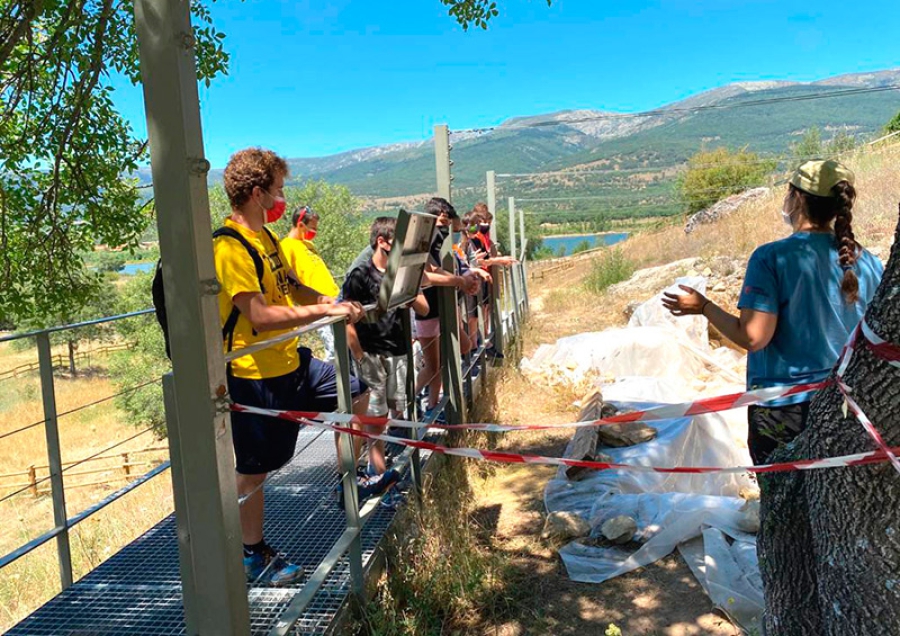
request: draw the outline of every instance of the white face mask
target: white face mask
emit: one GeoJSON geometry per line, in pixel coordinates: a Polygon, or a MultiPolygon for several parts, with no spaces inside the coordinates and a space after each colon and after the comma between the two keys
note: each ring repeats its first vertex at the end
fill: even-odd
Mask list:
{"type": "Polygon", "coordinates": [[[792,216],[788,213],[783,209],[782,209],[781,213],[783,220],[788,227],[793,227],[792,216]]]}

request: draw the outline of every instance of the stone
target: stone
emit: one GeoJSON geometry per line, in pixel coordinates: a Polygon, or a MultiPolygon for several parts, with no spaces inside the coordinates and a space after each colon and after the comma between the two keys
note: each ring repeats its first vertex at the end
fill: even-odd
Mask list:
{"type": "Polygon", "coordinates": [[[655,439],[658,433],[657,429],[640,422],[630,422],[600,426],[597,430],[598,443],[604,446],[613,447],[624,447],[631,446],[655,439]]]}
{"type": "Polygon", "coordinates": [[[740,530],[752,534],[758,533],[760,528],[760,502],[758,498],[751,500],[747,500],[740,509],[741,516],[738,521],[737,525],[740,530]]]}
{"type": "Polygon", "coordinates": [[[712,270],[710,267],[706,267],[703,271],[702,273],[704,277],[708,277],[712,276],[712,270]]]}
{"type": "Polygon", "coordinates": [[[569,512],[552,512],[547,516],[543,530],[541,535],[544,540],[549,539],[559,541],[565,541],[586,536],[591,532],[590,524],[583,519],[577,514],[569,512]]]}
{"type": "Polygon", "coordinates": [[[727,285],[723,282],[718,282],[712,287],[711,291],[714,292],[722,292],[727,290],[727,285]]]}
{"type": "Polygon", "coordinates": [[[620,544],[629,543],[637,531],[637,522],[632,518],[625,515],[621,515],[607,520],[601,526],[601,532],[604,537],[613,543],[620,544]]]}

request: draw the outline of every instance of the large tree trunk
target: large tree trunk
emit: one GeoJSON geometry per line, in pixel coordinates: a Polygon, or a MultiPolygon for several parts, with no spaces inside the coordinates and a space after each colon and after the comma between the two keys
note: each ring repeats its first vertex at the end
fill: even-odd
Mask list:
{"type": "MultiPolygon", "coordinates": [[[[760,476],[763,492],[758,550],[766,601],[765,632],[766,636],[900,636],[900,476],[888,462],[871,466],[794,472],[760,476]]],[[[771,461],[825,457],[877,450],[876,445],[851,412],[843,416],[843,397],[833,384],[818,394],[812,403],[808,428],[790,445],[774,454],[771,461]]],[[[900,370],[880,359],[859,342],[844,378],[858,404],[876,426],[889,446],[900,447],[900,370]]],[[[900,343],[900,229],[899,225],[884,277],[865,318],[874,332],[889,342],[900,343]]]]}

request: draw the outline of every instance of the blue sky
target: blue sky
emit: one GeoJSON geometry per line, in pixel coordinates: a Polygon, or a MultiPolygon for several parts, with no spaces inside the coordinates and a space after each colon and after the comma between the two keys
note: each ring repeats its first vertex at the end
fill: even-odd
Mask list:
{"type": "MultiPolygon", "coordinates": [[[[435,123],[447,123],[456,129],[494,125],[509,117],[578,107],[631,113],[652,108],[734,81],[777,79],[808,81],[845,73],[900,67],[900,15],[895,0],[871,0],[859,12],[845,2],[780,0],[659,0],[655,1],[555,0],[549,9],[543,0],[497,0],[501,12],[486,31],[474,28],[464,33],[437,0],[218,0],[212,11],[232,56],[230,75],[200,90],[206,152],[214,167],[222,167],[232,151],[251,145],[269,146],[287,157],[319,156],[361,147],[428,137],[435,123]]],[[[140,135],[145,134],[140,90],[124,86],[117,91],[117,103],[140,135]]]]}

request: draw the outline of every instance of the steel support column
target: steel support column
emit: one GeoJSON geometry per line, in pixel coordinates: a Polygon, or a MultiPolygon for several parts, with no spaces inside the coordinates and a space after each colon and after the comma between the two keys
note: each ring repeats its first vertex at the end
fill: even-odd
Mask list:
{"type": "Polygon", "coordinates": [[[451,169],[452,163],[450,156],[449,130],[447,125],[436,125],[434,128],[434,142],[437,182],[437,190],[438,196],[444,198],[448,201],[452,201],[451,183],[452,179],[451,169]]]}
{"type": "Polygon", "coordinates": [[[44,332],[37,335],[36,339],[38,352],[45,431],[54,521],[54,527],[64,529],[56,538],[60,575],[61,588],[65,590],[73,584],[73,576],[62,466],[61,447],[60,445],[53,373],[52,351],[48,333],[44,332]]]}
{"type": "MultiPolygon", "coordinates": [[[[486,172],[487,207],[491,215],[496,216],[496,172],[492,170],[486,172]]],[[[492,222],[490,229],[490,238],[492,243],[497,243],[497,224],[492,222]]]]}
{"type": "Polygon", "coordinates": [[[186,614],[194,622],[188,633],[221,636],[249,634],[249,611],[241,553],[241,537],[229,416],[219,314],[216,297],[218,290],[212,252],[210,217],[206,178],[209,167],[203,153],[194,45],[189,0],[135,0],[135,14],[157,216],[174,375],[174,411],[168,413],[168,424],[177,428],[181,463],[173,472],[173,480],[182,530],[188,534],[180,544],[182,561],[194,575],[183,585],[186,614]]]}

